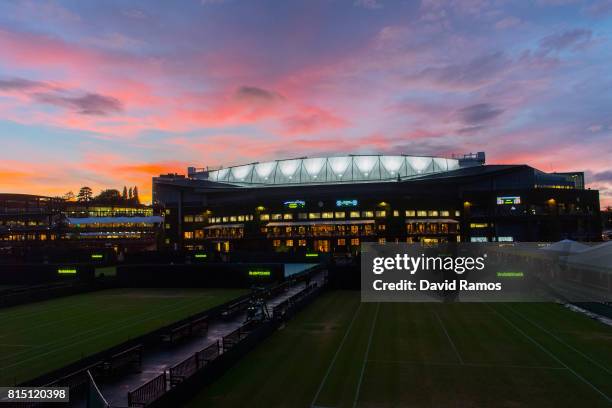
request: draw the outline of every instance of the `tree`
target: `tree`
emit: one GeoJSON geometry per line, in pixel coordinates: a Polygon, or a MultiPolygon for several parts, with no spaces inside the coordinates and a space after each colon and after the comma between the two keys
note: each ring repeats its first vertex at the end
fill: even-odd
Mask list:
{"type": "Polygon", "coordinates": [[[87,203],[91,201],[92,199],[93,193],[91,188],[87,186],[82,186],[84,187],[81,187],[77,196],[77,200],[80,202],[84,202],[87,203]]]}
{"type": "Polygon", "coordinates": [[[101,191],[99,195],[94,198],[96,202],[108,204],[116,204],[120,203],[122,199],[121,194],[118,190],[114,189],[107,189],[101,191]]]}
{"type": "Polygon", "coordinates": [[[128,193],[126,185],[125,187],[124,185],[122,195],[122,199],[125,201],[127,201],[128,197],[128,193]]]}
{"type": "Polygon", "coordinates": [[[73,201],[75,200],[75,196],[73,192],[71,191],[69,191],[63,195],[62,198],[66,201],[73,201]]]}
{"type": "Polygon", "coordinates": [[[129,188],[128,199],[131,200],[132,200],[133,196],[133,191],[131,187],[129,188]]]}
{"type": "Polygon", "coordinates": [[[140,204],[138,193],[138,189],[137,186],[134,186],[132,192],[133,190],[133,200],[136,204],[140,204]]]}

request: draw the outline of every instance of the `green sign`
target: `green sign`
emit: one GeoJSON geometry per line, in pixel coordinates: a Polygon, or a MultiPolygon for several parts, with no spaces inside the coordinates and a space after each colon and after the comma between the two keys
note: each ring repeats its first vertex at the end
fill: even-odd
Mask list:
{"type": "Polygon", "coordinates": [[[317,253],[306,253],[306,257],[317,257],[320,255],[317,253]]]}
{"type": "Polygon", "coordinates": [[[497,277],[502,277],[507,278],[505,277],[512,278],[521,278],[524,276],[523,272],[497,272],[497,277]]]}
{"type": "Polygon", "coordinates": [[[60,268],[57,270],[58,274],[75,274],[77,273],[77,269],[75,268],[60,268]]]}
{"type": "Polygon", "coordinates": [[[269,270],[249,270],[248,272],[249,276],[263,277],[264,276],[271,276],[271,271],[269,270]]]}
{"type": "Polygon", "coordinates": [[[284,206],[290,209],[291,209],[305,208],[306,204],[305,201],[301,200],[293,200],[289,201],[286,201],[284,202],[284,206]]]}
{"type": "Polygon", "coordinates": [[[198,253],[193,256],[197,259],[202,259],[207,258],[207,254],[198,253]]]}
{"type": "Polygon", "coordinates": [[[92,254],[91,257],[93,259],[103,259],[103,255],[101,254],[92,254]]]}

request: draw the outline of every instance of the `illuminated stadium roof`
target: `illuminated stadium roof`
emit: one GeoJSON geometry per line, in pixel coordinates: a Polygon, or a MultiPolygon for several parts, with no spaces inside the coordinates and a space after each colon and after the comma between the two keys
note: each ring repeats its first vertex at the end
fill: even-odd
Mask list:
{"type": "Polygon", "coordinates": [[[194,174],[196,178],[217,182],[239,185],[274,185],[355,182],[394,181],[398,178],[408,178],[460,169],[459,160],[436,157],[397,155],[349,155],[343,156],[303,158],[279,160],[235,166],[194,174]]]}

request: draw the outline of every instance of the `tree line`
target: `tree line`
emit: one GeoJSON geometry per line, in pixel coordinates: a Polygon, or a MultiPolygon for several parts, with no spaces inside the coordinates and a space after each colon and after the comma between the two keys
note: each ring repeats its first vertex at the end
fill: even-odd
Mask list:
{"type": "Polygon", "coordinates": [[[75,201],[90,204],[125,204],[136,205],[140,204],[139,194],[137,186],[130,187],[124,186],[122,191],[115,189],[103,189],[98,195],[94,195],[92,189],[87,186],[82,186],[76,196],[71,191],[65,194],[63,198],[68,201],[75,201]]]}

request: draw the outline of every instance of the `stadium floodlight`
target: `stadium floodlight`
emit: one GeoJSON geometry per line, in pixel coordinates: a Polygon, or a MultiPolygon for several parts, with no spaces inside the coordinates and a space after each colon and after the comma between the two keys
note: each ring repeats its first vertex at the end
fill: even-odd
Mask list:
{"type": "Polygon", "coordinates": [[[319,173],[320,173],[322,169],[325,164],[325,158],[311,158],[303,160],[303,164],[306,171],[310,177],[316,178],[319,173]]]}
{"type": "Polygon", "coordinates": [[[255,170],[258,176],[263,179],[267,179],[270,175],[274,169],[276,165],[276,162],[263,162],[265,163],[260,163],[256,165],[255,166],[255,170]]]}
{"type": "Polygon", "coordinates": [[[293,160],[288,160],[280,161],[278,165],[281,172],[285,177],[290,178],[294,175],[299,167],[300,163],[301,160],[297,159],[291,159],[293,160]]]}
{"type": "Polygon", "coordinates": [[[421,173],[422,172],[431,164],[432,160],[431,158],[427,157],[408,157],[407,159],[408,163],[417,173],[421,173]]]}
{"type": "Polygon", "coordinates": [[[383,166],[391,175],[395,175],[401,168],[404,161],[404,157],[400,156],[381,156],[381,162],[383,166]]]}
{"type": "Polygon", "coordinates": [[[378,156],[358,156],[353,159],[358,169],[363,176],[367,177],[371,172],[375,166],[378,160],[378,156]]]}
{"type": "Polygon", "coordinates": [[[351,157],[342,156],[344,157],[330,157],[328,160],[331,168],[334,174],[338,177],[342,177],[346,171],[351,161],[351,157]]]}
{"type": "Polygon", "coordinates": [[[247,177],[251,170],[253,166],[254,165],[248,164],[250,165],[245,165],[239,166],[232,168],[232,173],[233,177],[241,181],[242,181],[247,177]]]}

